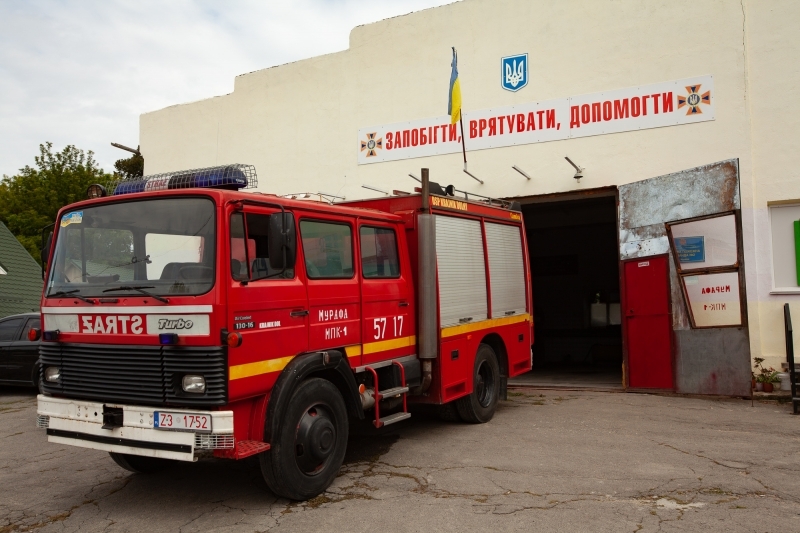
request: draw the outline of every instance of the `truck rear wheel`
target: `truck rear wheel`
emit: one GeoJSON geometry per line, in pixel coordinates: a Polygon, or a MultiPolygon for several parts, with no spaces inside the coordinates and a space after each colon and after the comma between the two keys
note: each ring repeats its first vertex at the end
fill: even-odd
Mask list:
{"type": "Polygon", "coordinates": [[[465,422],[474,423],[485,423],[491,420],[494,415],[499,398],[500,386],[500,376],[499,367],[496,356],[492,348],[486,344],[480,344],[476,355],[473,374],[473,392],[469,395],[456,400],[456,406],[461,417],[465,422]]]}
{"type": "Polygon", "coordinates": [[[172,460],[118,453],[114,452],[109,452],[109,454],[116,464],[124,469],[134,473],[139,473],[146,474],[164,470],[172,466],[172,460]]]}
{"type": "Polygon", "coordinates": [[[320,494],[329,487],[337,475],[342,464],[347,444],[349,427],[346,407],[343,399],[337,388],[325,379],[313,378],[301,383],[294,392],[271,443],[272,447],[269,451],[260,455],[262,474],[268,486],[276,495],[295,500],[307,500],[320,494]]]}

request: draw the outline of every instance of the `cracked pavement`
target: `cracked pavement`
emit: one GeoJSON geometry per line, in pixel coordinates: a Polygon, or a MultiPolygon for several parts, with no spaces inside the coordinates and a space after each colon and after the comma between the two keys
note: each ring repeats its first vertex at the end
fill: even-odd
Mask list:
{"type": "Polygon", "coordinates": [[[205,458],[194,464],[182,463],[155,475],[133,475],[116,466],[105,452],[47,443],[44,431],[35,429],[35,391],[2,388],[0,398],[0,533],[23,531],[59,532],[134,531],[225,532],[299,531],[570,531],[615,532],[684,531],[767,532],[800,531],[800,417],[791,416],[790,406],[730,399],[720,400],[634,394],[519,389],[512,392],[489,424],[475,425],[441,422],[428,410],[416,411],[410,420],[377,431],[367,424],[354,424],[344,467],[328,492],[305,503],[277,499],[265,488],[256,459],[235,462],[205,458]]]}

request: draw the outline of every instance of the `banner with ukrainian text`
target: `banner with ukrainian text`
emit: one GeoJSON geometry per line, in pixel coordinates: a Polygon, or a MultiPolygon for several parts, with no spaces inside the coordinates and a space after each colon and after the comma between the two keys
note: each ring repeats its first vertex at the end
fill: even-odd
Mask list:
{"type": "MultiPolygon", "coordinates": [[[[533,102],[475,111],[462,110],[468,151],[535,143],[709,121],[715,119],[713,75],[692,78],[539,102],[533,102]]],[[[439,117],[361,128],[358,132],[358,165],[454,153],[460,152],[460,131],[447,114],[439,117]]]]}

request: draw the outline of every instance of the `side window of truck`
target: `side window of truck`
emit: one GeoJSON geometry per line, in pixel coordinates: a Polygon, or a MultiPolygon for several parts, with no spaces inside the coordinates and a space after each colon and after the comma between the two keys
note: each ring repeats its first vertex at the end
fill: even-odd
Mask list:
{"type": "Polygon", "coordinates": [[[395,231],[389,228],[366,226],[360,226],[360,241],[363,278],[397,278],[400,274],[395,231]]]}
{"type": "Polygon", "coordinates": [[[250,264],[250,281],[255,281],[266,278],[281,279],[289,279],[294,278],[294,268],[289,268],[284,271],[272,269],[269,263],[268,241],[269,225],[269,215],[263,215],[248,213],[244,216],[240,213],[232,214],[230,227],[231,237],[231,274],[233,279],[239,281],[248,280],[248,272],[247,265],[250,264]],[[245,221],[246,223],[247,239],[245,240],[245,221]],[[247,247],[245,251],[245,242],[247,247]]]}
{"type": "Polygon", "coordinates": [[[350,278],[354,275],[352,247],[352,232],[350,226],[346,224],[308,220],[301,220],[300,225],[301,235],[307,276],[311,279],[323,279],[350,278]]]}

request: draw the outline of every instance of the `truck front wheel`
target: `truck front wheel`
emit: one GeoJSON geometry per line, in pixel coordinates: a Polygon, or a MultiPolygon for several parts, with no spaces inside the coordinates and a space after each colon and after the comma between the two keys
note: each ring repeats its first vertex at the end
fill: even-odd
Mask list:
{"type": "Polygon", "coordinates": [[[498,362],[493,349],[488,344],[480,344],[475,359],[473,375],[473,392],[469,395],[456,400],[456,406],[461,417],[465,422],[474,423],[485,423],[491,420],[494,415],[499,398],[500,388],[500,375],[498,362]]]}
{"type": "Polygon", "coordinates": [[[346,406],[337,388],[325,379],[313,378],[301,383],[294,392],[271,443],[272,447],[269,451],[260,455],[262,473],[268,486],[276,495],[295,500],[307,500],[320,494],[329,487],[337,475],[344,458],[349,430],[346,406]]]}

